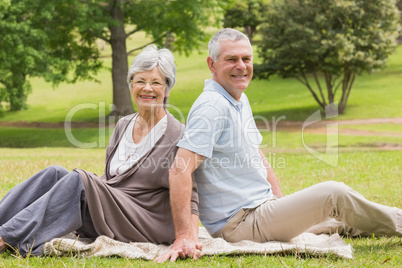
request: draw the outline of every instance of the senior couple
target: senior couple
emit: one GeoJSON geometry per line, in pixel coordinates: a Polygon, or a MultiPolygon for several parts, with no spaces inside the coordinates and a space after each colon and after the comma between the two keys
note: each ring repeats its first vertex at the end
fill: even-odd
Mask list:
{"type": "Polygon", "coordinates": [[[199,219],[213,237],[220,237],[230,242],[245,240],[264,242],[273,240],[287,241],[304,232],[323,233],[338,232],[351,235],[371,235],[402,236],[402,210],[371,202],[341,182],[324,182],[286,196],[282,192],[274,172],[267,159],[259,148],[262,138],[256,127],[248,100],[244,92],[253,77],[253,52],[248,38],[238,30],[224,29],[215,34],[209,42],[209,55],[207,62],[213,78],[206,80],[204,90],[192,106],[185,127],[166,110],[167,99],[174,84],[176,69],[172,53],[168,50],[149,46],[135,58],[128,72],[129,88],[139,112],[119,119],[106,150],[105,174],[100,178],[90,172],[79,169],[70,171],[58,166],[50,166],[10,190],[0,202],[0,252],[8,248],[18,250],[21,255],[41,255],[44,243],[52,239],[74,231],[81,236],[94,238],[104,235],[123,242],[150,242],[158,244],[173,244],[169,250],[155,259],[160,262],[189,257],[196,259],[201,256],[202,246],[198,241],[199,219]]]}

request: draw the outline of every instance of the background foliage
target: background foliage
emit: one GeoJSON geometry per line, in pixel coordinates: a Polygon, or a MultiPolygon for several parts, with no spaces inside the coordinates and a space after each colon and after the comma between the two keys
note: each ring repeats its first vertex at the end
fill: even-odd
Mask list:
{"type": "Polygon", "coordinates": [[[196,1],[177,0],[173,1],[151,0],[110,0],[74,0],[58,1],[36,0],[9,0],[0,2],[0,109],[4,108],[1,102],[8,103],[10,111],[15,111],[25,108],[26,97],[31,88],[27,77],[42,77],[56,85],[62,81],[67,82],[74,82],[78,79],[92,79],[101,66],[99,59],[100,50],[105,42],[111,45],[112,51],[112,70],[114,115],[125,115],[133,112],[132,102],[127,87],[126,76],[128,68],[127,55],[143,47],[126,47],[126,39],[136,33],[142,31],[152,37],[149,43],[162,44],[168,35],[173,37],[173,48],[180,51],[188,52],[198,47],[199,43],[205,41],[204,27],[214,25],[221,19],[222,9],[228,1],[218,1],[214,0],[196,1]]]}
{"type": "Polygon", "coordinates": [[[356,0],[352,1],[314,0],[286,0],[273,2],[270,6],[261,29],[262,40],[259,46],[259,54],[263,59],[263,63],[256,68],[256,75],[261,78],[269,78],[272,74],[277,74],[284,78],[293,77],[297,79],[307,87],[321,108],[338,101],[338,113],[344,113],[356,75],[377,70],[384,66],[388,56],[395,50],[398,33],[399,14],[394,1],[384,0],[356,0]]]}
{"type": "Polygon", "coordinates": [[[31,89],[29,77],[40,76],[56,85],[62,82],[75,82],[78,78],[87,79],[94,79],[93,75],[99,68],[101,64],[98,58],[99,54],[91,39],[85,38],[78,38],[75,19],[76,15],[83,12],[73,4],[74,0],[67,0],[56,4],[51,1],[35,1],[24,0],[20,1],[0,1],[0,112],[3,107],[2,102],[9,103],[9,110],[14,111],[26,108],[26,98],[31,89]]]}
{"type": "Polygon", "coordinates": [[[253,38],[257,31],[257,27],[264,21],[267,15],[267,11],[269,7],[270,0],[235,0],[225,11],[224,19],[223,21],[224,27],[234,28],[239,27],[243,27],[245,35],[246,34],[252,43],[253,42],[253,38]]]}

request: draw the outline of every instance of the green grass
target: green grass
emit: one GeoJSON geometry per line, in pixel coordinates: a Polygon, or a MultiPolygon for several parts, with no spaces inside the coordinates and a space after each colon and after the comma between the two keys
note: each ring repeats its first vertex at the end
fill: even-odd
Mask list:
{"type": "MultiPolygon", "coordinates": [[[[146,267],[159,267],[163,266],[174,267],[277,267],[281,266],[296,267],[375,267],[380,266],[393,267],[402,262],[402,238],[390,237],[392,238],[358,238],[354,239],[344,238],[346,243],[350,243],[354,249],[354,259],[350,260],[339,259],[332,256],[320,257],[302,256],[296,253],[284,255],[279,254],[263,256],[258,255],[222,256],[204,257],[197,261],[189,260],[181,260],[174,264],[158,264],[148,261],[117,258],[96,258],[84,259],[72,257],[54,258],[29,258],[25,259],[11,256],[7,253],[0,256],[0,267],[146,267]]],[[[364,152],[344,152],[339,155],[339,164],[336,168],[329,166],[308,154],[278,153],[271,155],[271,162],[281,160],[284,164],[276,169],[283,191],[287,194],[320,182],[330,180],[342,181],[358,191],[371,200],[391,206],[402,207],[402,182],[400,166],[402,155],[397,151],[368,151],[364,152]]],[[[104,150],[100,149],[48,148],[22,149],[8,149],[2,148],[0,152],[0,197],[17,184],[36,172],[52,164],[58,164],[70,169],[77,167],[92,171],[99,175],[103,173],[104,158],[104,150]]]]}
{"type": "Polygon", "coordinates": [[[67,137],[65,129],[55,128],[22,128],[8,127],[6,128],[0,128],[0,134],[1,138],[0,143],[0,147],[21,148],[48,147],[76,147],[83,148],[75,145],[83,144],[90,147],[83,147],[86,148],[105,148],[112,132],[114,128],[99,128],[73,129],[71,130],[72,136],[67,137]]]}

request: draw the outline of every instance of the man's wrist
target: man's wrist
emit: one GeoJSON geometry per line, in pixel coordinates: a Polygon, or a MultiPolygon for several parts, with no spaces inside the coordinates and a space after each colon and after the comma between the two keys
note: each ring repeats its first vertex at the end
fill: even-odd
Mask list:
{"type": "Polygon", "coordinates": [[[176,236],[176,240],[188,239],[192,239],[193,238],[193,234],[190,232],[182,232],[177,235],[176,236]]]}

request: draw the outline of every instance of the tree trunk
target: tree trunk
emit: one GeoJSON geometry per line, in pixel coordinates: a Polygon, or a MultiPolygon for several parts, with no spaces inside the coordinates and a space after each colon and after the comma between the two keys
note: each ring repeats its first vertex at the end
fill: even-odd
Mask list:
{"type": "Polygon", "coordinates": [[[127,79],[128,67],[126,44],[126,35],[124,27],[124,15],[122,9],[122,4],[123,0],[116,0],[116,2],[111,9],[111,15],[114,20],[120,22],[119,25],[111,25],[109,28],[111,33],[110,42],[112,49],[112,71],[113,93],[113,100],[114,108],[110,115],[117,116],[122,116],[133,113],[134,111],[131,99],[131,96],[126,79],[127,79]]]}
{"type": "Polygon", "coordinates": [[[166,48],[170,50],[172,50],[172,46],[171,44],[175,41],[175,37],[173,33],[174,32],[169,32],[166,36],[164,45],[165,47],[166,48]]]}
{"type": "MultiPolygon", "coordinates": [[[[396,5],[398,7],[400,15],[400,22],[402,25],[402,0],[399,0],[396,5]]],[[[402,32],[400,32],[400,34],[398,38],[398,43],[401,44],[402,44],[402,32]]]]}
{"type": "Polygon", "coordinates": [[[9,85],[9,95],[10,111],[19,111],[25,108],[26,108],[26,103],[28,92],[27,87],[29,87],[29,85],[26,80],[26,76],[22,74],[20,74],[16,76],[19,78],[17,80],[14,75],[13,79],[9,85]]]}
{"type": "Polygon", "coordinates": [[[342,95],[340,101],[338,105],[338,110],[339,114],[343,114],[346,107],[347,103],[350,93],[352,87],[355,79],[356,73],[351,71],[350,70],[345,68],[344,73],[344,75],[342,85],[342,95]]]}
{"type": "Polygon", "coordinates": [[[247,36],[248,36],[250,43],[254,42],[253,41],[254,32],[256,31],[256,27],[252,26],[244,26],[244,31],[247,36]]]}

